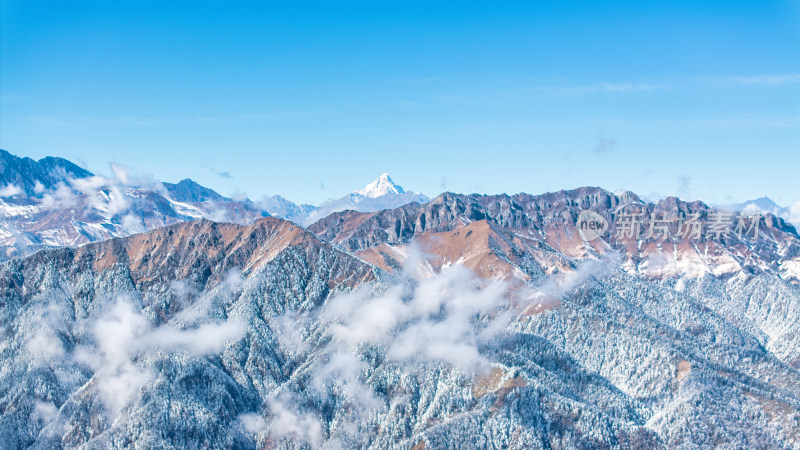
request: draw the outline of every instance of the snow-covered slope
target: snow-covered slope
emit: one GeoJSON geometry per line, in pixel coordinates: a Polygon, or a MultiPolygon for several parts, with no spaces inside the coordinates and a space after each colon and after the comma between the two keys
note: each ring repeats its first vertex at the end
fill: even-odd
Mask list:
{"type": "MultiPolygon", "coordinates": [[[[800,374],[796,357],[800,291],[773,273],[741,274],[728,278],[649,279],[626,271],[614,260],[585,261],[543,246],[565,264],[563,273],[532,272],[523,285],[495,278],[489,270],[478,276],[457,262],[425,272],[383,272],[282,219],[266,218],[246,226],[198,220],[77,248],[50,249],[0,264],[0,326],[7,331],[0,336],[0,439],[8,448],[512,448],[800,448],[800,374]]],[[[442,215],[429,217],[432,228],[474,219],[446,244],[463,245],[464,264],[472,264],[488,249],[483,267],[525,260],[525,253],[511,254],[520,242],[503,242],[502,226],[518,227],[522,216],[507,208],[461,209],[469,204],[435,202],[442,215]]],[[[443,227],[430,241],[449,241],[443,227]]],[[[539,199],[559,209],[558,196],[539,199]]]]}
{"type": "Polygon", "coordinates": [[[376,198],[389,194],[397,195],[402,194],[405,192],[403,188],[393,182],[388,173],[383,173],[375,180],[363,188],[353,193],[363,197],[376,198]]]}

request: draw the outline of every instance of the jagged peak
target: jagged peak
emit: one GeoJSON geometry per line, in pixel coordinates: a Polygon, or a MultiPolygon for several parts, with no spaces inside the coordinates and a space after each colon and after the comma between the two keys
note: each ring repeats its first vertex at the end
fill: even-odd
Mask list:
{"type": "Polygon", "coordinates": [[[354,192],[364,197],[375,198],[389,194],[401,194],[405,193],[402,187],[393,182],[388,173],[384,172],[376,179],[362,189],[354,192]]]}

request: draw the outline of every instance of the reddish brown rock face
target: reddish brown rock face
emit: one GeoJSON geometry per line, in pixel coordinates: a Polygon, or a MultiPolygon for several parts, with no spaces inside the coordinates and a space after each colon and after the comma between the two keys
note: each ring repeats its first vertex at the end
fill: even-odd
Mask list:
{"type": "Polygon", "coordinates": [[[757,239],[752,233],[735,234],[736,218],[731,218],[730,228],[723,238],[708,232],[715,211],[700,202],[687,203],[671,197],[654,204],[645,204],[631,192],[615,195],[597,188],[583,188],[534,196],[524,194],[494,196],[443,194],[424,205],[412,204],[396,209],[366,214],[349,211],[334,214],[311,225],[308,229],[322,238],[336,244],[382,268],[391,270],[404,260],[412,245],[419,249],[434,270],[460,260],[482,276],[504,278],[514,276],[523,278],[574,270],[574,262],[589,259],[602,259],[603,255],[619,252],[623,267],[629,272],[649,279],[714,276],[729,277],[738,273],[775,273],[794,283],[800,282],[800,241],[793,227],[770,214],[760,219],[757,239]],[[599,238],[587,241],[578,233],[577,222],[580,211],[588,208],[608,220],[608,231],[599,238]],[[687,237],[685,230],[679,230],[678,218],[696,214],[706,227],[698,239],[687,237]],[[629,232],[620,229],[627,210],[641,214],[636,229],[629,232]],[[673,219],[667,226],[656,221],[652,233],[650,228],[653,218],[660,220],[673,219]]]}

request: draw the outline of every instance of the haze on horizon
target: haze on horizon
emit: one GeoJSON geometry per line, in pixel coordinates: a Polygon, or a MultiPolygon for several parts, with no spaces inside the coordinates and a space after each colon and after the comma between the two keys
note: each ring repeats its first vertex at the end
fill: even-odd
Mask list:
{"type": "Polygon", "coordinates": [[[550,4],[506,5],[467,3],[351,2],[344,5],[310,2],[233,5],[209,2],[85,2],[70,5],[51,1],[1,0],[0,11],[0,148],[37,159],[48,155],[68,158],[97,173],[109,173],[108,162],[120,163],[167,182],[189,177],[226,195],[241,191],[253,198],[277,193],[294,201],[316,204],[354,190],[386,171],[404,188],[432,196],[446,190],[467,193],[538,193],[588,185],[630,190],[647,197],[673,195],[715,203],[743,201],[766,195],[786,207],[800,201],[800,3],[793,0],[737,3],[672,1],[668,4],[565,2],[550,4]]]}

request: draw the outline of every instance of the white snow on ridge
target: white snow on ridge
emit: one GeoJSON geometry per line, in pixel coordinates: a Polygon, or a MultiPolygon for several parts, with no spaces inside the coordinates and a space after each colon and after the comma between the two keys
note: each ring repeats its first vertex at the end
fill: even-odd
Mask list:
{"type": "Polygon", "coordinates": [[[362,189],[351,193],[341,198],[328,200],[318,206],[302,205],[296,205],[280,197],[273,197],[270,205],[265,205],[270,214],[285,218],[303,226],[307,226],[331,214],[346,210],[353,210],[363,212],[374,212],[386,209],[391,209],[406,205],[413,202],[425,203],[430,200],[427,196],[410,191],[406,191],[400,186],[394,183],[388,173],[384,173],[362,189]]]}
{"type": "Polygon", "coordinates": [[[781,264],[780,269],[780,273],[782,278],[792,280],[800,281],[800,258],[794,258],[796,259],[786,261],[781,264]]]}
{"type": "Polygon", "coordinates": [[[178,214],[195,219],[203,218],[205,215],[200,209],[193,205],[187,203],[174,200],[168,197],[165,197],[172,207],[178,214]]]}
{"type": "Polygon", "coordinates": [[[23,217],[31,217],[39,212],[40,208],[35,205],[11,205],[0,199],[0,218],[23,217]]]}

